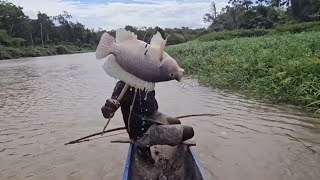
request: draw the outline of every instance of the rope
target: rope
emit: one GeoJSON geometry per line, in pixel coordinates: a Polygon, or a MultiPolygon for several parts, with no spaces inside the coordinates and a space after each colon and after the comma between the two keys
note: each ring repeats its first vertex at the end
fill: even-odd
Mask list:
{"type": "Polygon", "coordinates": [[[130,111],[128,119],[128,129],[130,133],[130,123],[132,112],[133,107],[135,102],[137,91],[136,89],[135,91],[135,95],[134,93],[133,101],[130,107],[130,111]]]}

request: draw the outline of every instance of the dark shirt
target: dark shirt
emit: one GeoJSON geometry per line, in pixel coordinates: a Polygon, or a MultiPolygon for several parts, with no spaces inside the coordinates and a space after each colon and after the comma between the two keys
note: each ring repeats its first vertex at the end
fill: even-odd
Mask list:
{"type": "MultiPolygon", "coordinates": [[[[151,115],[158,110],[158,104],[155,98],[155,91],[150,91],[148,92],[130,87],[129,88],[120,102],[122,114],[126,129],[131,139],[135,140],[141,138],[148,129],[152,124],[149,122],[142,119],[151,115]],[[137,92],[132,111],[129,126],[128,124],[128,120],[130,112],[130,107],[133,102],[135,91],[137,92]]],[[[113,93],[111,99],[117,99],[125,85],[125,82],[119,81],[116,85],[113,93]]]]}

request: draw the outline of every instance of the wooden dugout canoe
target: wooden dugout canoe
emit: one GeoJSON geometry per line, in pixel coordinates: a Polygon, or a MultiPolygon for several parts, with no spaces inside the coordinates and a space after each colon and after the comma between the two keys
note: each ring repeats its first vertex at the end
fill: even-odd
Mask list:
{"type": "Polygon", "coordinates": [[[152,180],[205,180],[206,178],[203,169],[192,147],[196,145],[194,141],[186,141],[179,145],[174,147],[164,145],[160,146],[152,146],[151,149],[152,155],[155,160],[154,164],[147,163],[144,159],[141,158],[137,148],[129,139],[121,139],[119,140],[110,141],[113,143],[130,143],[124,170],[123,176],[123,180],[145,180],[143,179],[152,180]]]}

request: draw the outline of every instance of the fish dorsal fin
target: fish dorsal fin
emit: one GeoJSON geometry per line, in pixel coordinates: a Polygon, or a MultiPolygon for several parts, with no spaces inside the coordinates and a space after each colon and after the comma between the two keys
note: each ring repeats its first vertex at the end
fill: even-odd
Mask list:
{"type": "Polygon", "coordinates": [[[121,29],[117,29],[116,32],[116,41],[117,43],[121,43],[129,40],[137,39],[137,35],[136,35],[132,32],[119,28],[121,29]]]}
{"type": "Polygon", "coordinates": [[[160,57],[160,60],[162,60],[163,55],[165,47],[167,40],[168,39],[164,40],[159,32],[157,32],[152,38],[150,43],[151,47],[158,49],[160,54],[159,53],[160,57]]]}

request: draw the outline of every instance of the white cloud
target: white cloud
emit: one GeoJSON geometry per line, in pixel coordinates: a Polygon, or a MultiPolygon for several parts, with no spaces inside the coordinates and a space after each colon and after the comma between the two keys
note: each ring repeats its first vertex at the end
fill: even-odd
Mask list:
{"type": "MultiPolygon", "coordinates": [[[[12,3],[22,6],[24,8],[24,12],[32,18],[35,18],[36,13],[39,11],[44,12],[51,16],[56,15],[64,11],[68,11],[74,18],[88,27],[97,29],[98,27],[109,30],[123,27],[126,25],[131,25],[139,27],[144,27],[142,26],[150,27],[159,26],[164,28],[179,27],[183,26],[193,28],[205,27],[208,25],[203,23],[202,19],[204,14],[209,11],[210,0],[184,0],[168,1],[134,0],[130,3],[117,2],[113,1],[108,3],[83,3],[79,1],[65,0],[11,0],[12,3]]],[[[219,10],[227,4],[228,0],[219,0],[215,2],[218,10],[219,10]]]]}

